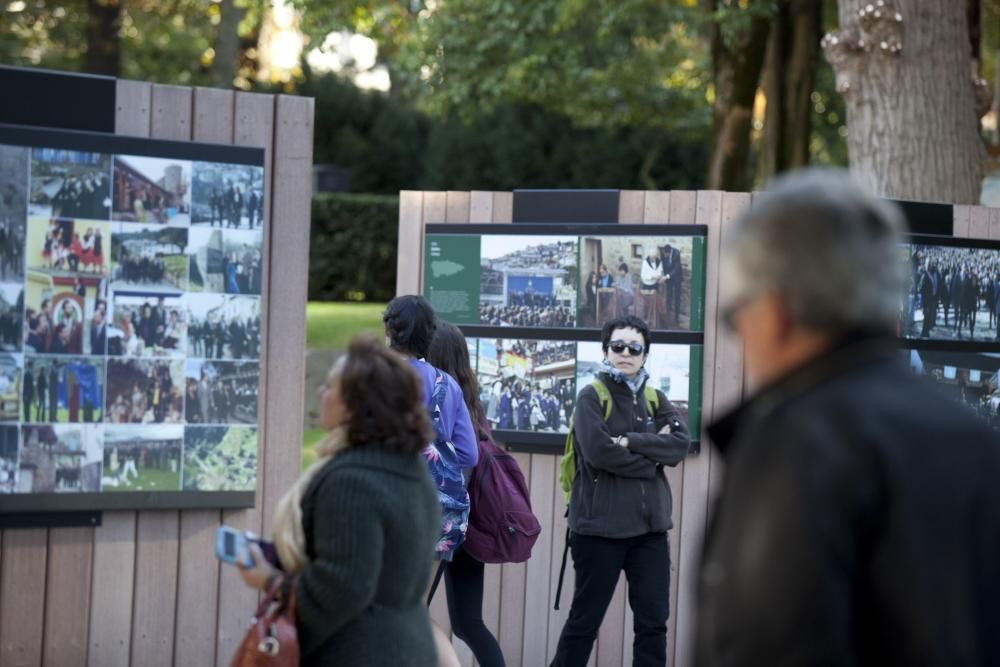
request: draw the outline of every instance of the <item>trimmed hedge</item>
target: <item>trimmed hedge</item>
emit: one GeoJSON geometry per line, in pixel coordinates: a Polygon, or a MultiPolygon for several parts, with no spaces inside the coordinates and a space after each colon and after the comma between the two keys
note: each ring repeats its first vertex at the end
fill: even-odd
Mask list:
{"type": "Polygon", "coordinates": [[[320,193],[313,196],[312,209],[309,278],[309,301],[388,301],[395,295],[397,233],[399,196],[333,193],[320,193]]]}

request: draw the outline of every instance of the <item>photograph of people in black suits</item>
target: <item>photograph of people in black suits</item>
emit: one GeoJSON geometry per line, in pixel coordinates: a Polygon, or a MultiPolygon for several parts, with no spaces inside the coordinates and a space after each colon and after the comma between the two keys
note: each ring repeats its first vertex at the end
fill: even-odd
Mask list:
{"type": "Polygon", "coordinates": [[[263,168],[258,166],[199,162],[194,162],[192,205],[193,209],[192,224],[223,228],[246,229],[261,228],[263,224],[264,197],[263,168]]]}
{"type": "Polygon", "coordinates": [[[186,297],[188,312],[188,357],[197,358],[237,360],[242,359],[254,360],[260,357],[260,299],[255,297],[214,294],[195,294],[189,293],[186,297]]]}
{"type": "Polygon", "coordinates": [[[575,237],[522,236],[490,235],[482,238],[480,269],[480,322],[487,325],[525,327],[572,327],[576,326],[577,276],[577,243],[575,237]]]}
{"type": "Polygon", "coordinates": [[[103,402],[105,375],[105,359],[98,357],[58,357],[26,355],[24,360],[22,404],[24,417],[23,421],[43,423],[98,423],[103,421],[103,402]]]}
{"type": "Polygon", "coordinates": [[[603,322],[618,316],[634,315],[646,320],[654,330],[691,330],[691,271],[695,237],[582,237],[580,249],[580,326],[598,328],[603,322]]]}
{"type": "Polygon", "coordinates": [[[185,253],[188,229],[180,228],[121,223],[113,225],[111,239],[111,288],[116,289],[141,288],[173,291],[187,289],[187,257],[185,253]]]}
{"type": "Polygon", "coordinates": [[[0,283],[0,350],[7,352],[16,352],[21,350],[24,297],[23,285],[18,283],[0,283]]]}
{"type": "Polygon", "coordinates": [[[106,221],[110,219],[111,173],[111,157],[106,154],[41,147],[32,148],[30,188],[28,215],[32,217],[85,219],[92,221],[106,221]]]}
{"type": "Polygon", "coordinates": [[[26,147],[5,145],[0,145],[0,281],[19,281],[23,279],[24,266],[25,227],[27,218],[27,206],[28,170],[30,149],[26,147]]]}
{"type": "Polygon", "coordinates": [[[188,424],[256,424],[258,408],[259,362],[211,361],[197,359],[188,359],[186,365],[185,406],[185,419],[188,424]]]}
{"type": "Polygon", "coordinates": [[[184,357],[187,339],[186,311],[183,294],[143,293],[128,291],[113,291],[111,325],[108,331],[108,356],[148,357],[184,357]]]}

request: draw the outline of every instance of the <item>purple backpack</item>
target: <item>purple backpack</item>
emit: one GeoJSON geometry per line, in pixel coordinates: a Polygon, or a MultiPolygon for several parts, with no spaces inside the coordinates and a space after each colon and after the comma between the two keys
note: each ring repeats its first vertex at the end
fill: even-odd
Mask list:
{"type": "Polygon", "coordinates": [[[479,460],[470,477],[469,490],[471,508],[466,536],[462,548],[471,556],[482,563],[516,563],[528,561],[541,529],[540,525],[531,508],[530,496],[524,476],[515,459],[493,442],[488,426],[483,426],[486,436],[479,441],[479,460]]]}

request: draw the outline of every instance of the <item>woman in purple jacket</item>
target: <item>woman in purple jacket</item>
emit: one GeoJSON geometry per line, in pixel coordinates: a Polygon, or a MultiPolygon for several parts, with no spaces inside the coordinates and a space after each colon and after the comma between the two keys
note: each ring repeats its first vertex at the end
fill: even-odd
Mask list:
{"type": "MultiPolygon", "coordinates": [[[[440,408],[440,423],[443,437],[454,445],[459,466],[465,469],[474,467],[478,460],[478,443],[461,388],[451,376],[428,363],[425,359],[436,329],[436,315],[430,303],[421,296],[405,295],[394,298],[387,306],[382,318],[389,346],[404,356],[421,379],[424,403],[430,411],[434,385],[440,373],[447,385],[445,396],[440,408]]],[[[459,665],[458,659],[446,634],[435,623],[433,627],[440,665],[459,665]]],[[[451,561],[454,551],[461,543],[456,543],[446,550],[439,549],[434,556],[440,561],[451,561]]],[[[436,569],[436,577],[443,571],[440,563],[436,569]]]]}

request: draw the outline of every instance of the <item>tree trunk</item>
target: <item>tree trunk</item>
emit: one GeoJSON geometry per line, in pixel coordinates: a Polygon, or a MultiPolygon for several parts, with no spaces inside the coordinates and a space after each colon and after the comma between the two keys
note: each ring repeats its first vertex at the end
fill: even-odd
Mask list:
{"type": "Polygon", "coordinates": [[[211,79],[214,86],[225,88],[233,88],[236,73],[239,42],[238,28],[243,14],[243,10],[235,6],[233,0],[220,0],[220,19],[214,49],[214,57],[211,68],[211,79]]]}
{"type": "Polygon", "coordinates": [[[840,30],[823,38],[827,55],[837,74],[838,90],[843,95],[847,112],[849,162],[853,175],[883,197],[967,204],[979,203],[983,172],[983,144],[978,131],[965,4],[951,0],[839,0],[840,30]]]}
{"type": "Polygon", "coordinates": [[[87,44],[85,72],[116,77],[120,75],[120,42],[119,33],[121,9],[119,0],[87,0],[88,19],[86,32],[87,44]]]}
{"type": "Polygon", "coordinates": [[[764,138],[761,159],[761,175],[765,181],[784,171],[808,165],[811,132],[812,94],[814,86],[820,43],[823,4],[821,0],[782,0],[772,21],[768,42],[763,86],[767,103],[765,115],[764,138]]]}
{"type": "Polygon", "coordinates": [[[735,191],[747,191],[750,187],[750,177],[748,168],[753,104],[764,59],[770,20],[764,17],[754,17],[750,28],[741,35],[735,44],[727,45],[717,24],[712,27],[712,49],[715,96],[713,107],[713,146],[708,175],[708,188],[735,191]]]}

